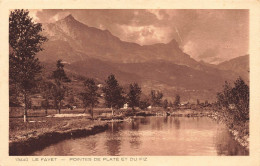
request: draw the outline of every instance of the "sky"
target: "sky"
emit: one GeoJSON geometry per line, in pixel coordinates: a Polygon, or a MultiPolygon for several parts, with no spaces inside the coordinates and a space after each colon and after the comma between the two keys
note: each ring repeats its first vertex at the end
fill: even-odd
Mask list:
{"type": "Polygon", "coordinates": [[[95,27],[104,30],[108,30],[114,35],[118,37],[123,41],[134,42],[143,45],[148,45],[158,43],[167,43],[174,39],[178,42],[182,50],[196,60],[216,64],[240,56],[248,54],[249,48],[249,10],[232,10],[228,9],[222,10],[200,10],[182,9],[176,10],[172,9],[168,10],[162,9],[142,9],[138,10],[128,9],[93,9],[81,10],[77,9],[69,10],[58,9],[56,10],[46,9],[38,10],[30,10],[30,14],[36,22],[47,23],[54,22],[65,17],[71,13],[75,19],[91,27],[95,27]]]}

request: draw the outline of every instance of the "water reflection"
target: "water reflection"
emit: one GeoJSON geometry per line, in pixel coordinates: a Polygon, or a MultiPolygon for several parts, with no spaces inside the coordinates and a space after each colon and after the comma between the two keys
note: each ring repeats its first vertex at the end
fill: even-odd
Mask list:
{"type": "Polygon", "coordinates": [[[132,121],[131,124],[131,129],[134,130],[138,131],[139,129],[139,124],[141,124],[137,121],[132,121]]]}
{"type": "Polygon", "coordinates": [[[196,118],[174,117],[146,117],[144,118],[138,118],[131,122],[115,123],[111,123],[109,127],[105,132],[83,138],[66,140],[34,153],[31,155],[74,155],[78,156],[105,155],[115,156],[120,155],[134,156],[151,155],[159,156],[184,155],[248,155],[248,152],[246,151],[234,141],[225,126],[210,119],[205,117],[196,118]]]}
{"type": "Polygon", "coordinates": [[[97,141],[96,139],[90,139],[87,141],[85,141],[83,145],[85,145],[84,148],[89,149],[94,152],[96,151],[97,141]]]}
{"type": "Polygon", "coordinates": [[[145,125],[149,125],[150,123],[150,118],[146,117],[142,118],[140,118],[140,124],[145,125]]]}
{"type": "Polygon", "coordinates": [[[219,130],[219,134],[217,134],[216,139],[216,146],[217,154],[220,155],[230,156],[239,155],[247,155],[248,153],[248,151],[244,149],[244,151],[238,144],[238,143],[233,140],[230,134],[227,130],[219,130]]]}
{"type": "Polygon", "coordinates": [[[177,130],[180,129],[180,120],[178,118],[174,118],[173,122],[175,127],[177,130]]]}
{"type": "Polygon", "coordinates": [[[163,125],[162,120],[162,118],[154,118],[152,122],[151,120],[151,126],[152,128],[150,129],[155,130],[161,130],[163,125]]]}
{"type": "Polygon", "coordinates": [[[130,142],[130,147],[135,149],[139,149],[140,145],[141,145],[141,141],[140,134],[138,133],[130,132],[130,137],[129,144],[130,142]]]}
{"type": "Polygon", "coordinates": [[[166,125],[168,121],[168,116],[166,116],[163,121],[166,125]]]}
{"type": "Polygon", "coordinates": [[[105,149],[107,149],[108,155],[114,156],[119,155],[120,150],[121,140],[117,139],[114,137],[113,138],[107,139],[106,143],[105,144],[107,148],[105,149]]]}
{"type": "Polygon", "coordinates": [[[121,141],[121,135],[120,131],[123,130],[124,127],[123,127],[122,123],[116,123],[112,122],[111,125],[106,133],[107,134],[106,139],[107,137],[105,144],[107,151],[108,155],[114,156],[119,155],[120,151],[121,141]]]}

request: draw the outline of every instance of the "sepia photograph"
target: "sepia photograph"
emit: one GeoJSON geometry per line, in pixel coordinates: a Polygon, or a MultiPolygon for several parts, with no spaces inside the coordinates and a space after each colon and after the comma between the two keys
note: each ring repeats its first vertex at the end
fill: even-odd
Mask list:
{"type": "Polygon", "coordinates": [[[249,9],[244,9],[9,9],[9,16],[9,156],[16,156],[249,156],[250,135],[249,128],[250,119],[249,112],[250,93],[249,36],[249,9]]]}

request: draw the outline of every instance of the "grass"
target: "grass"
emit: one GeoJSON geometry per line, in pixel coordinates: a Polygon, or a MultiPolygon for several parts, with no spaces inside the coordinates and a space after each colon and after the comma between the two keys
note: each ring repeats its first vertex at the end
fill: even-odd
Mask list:
{"type": "Polygon", "coordinates": [[[51,118],[43,117],[32,117],[34,118],[29,118],[30,121],[35,121],[33,122],[28,122],[24,123],[22,118],[10,118],[9,121],[9,140],[12,141],[18,141],[22,139],[26,139],[32,136],[37,136],[46,133],[48,133],[56,131],[63,131],[71,129],[78,129],[87,128],[91,126],[98,125],[102,124],[102,122],[97,121],[93,121],[84,117],[64,118],[57,118],[49,117],[51,118]]]}
{"type": "MultiPolygon", "coordinates": [[[[23,108],[21,107],[12,107],[14,108],[10,108],[9,115],[10,118],[14,118],[23,117],[23,108]]],[[[28,117],[45,117],[45,110],[43,109],[39,109],[35,110],[31,109],[28,109],[27,113],[28,117]]],[[[63,109],[61,110],[61,114],[77,114],[85,112],[83,108],[78,108],[73,110],[67,109],[63,109]]],[[[104,112],[110,112],[110,109],[108,108],[95,108],[94,111],[95,114],[97,115],[104,112]]],[[[56,113],[58,112],[54,109],[48,109],[48,115],[58,114],[56,113]]],[[[85,113],[88,113],[88,111],[87,109],[85,113]]]]}
{"type": "MultiPolygon", "coordinates": [[[[50,132],[66,130],[73,129],[80,129],[89,127],[95,125],[103,124],[105,122],[93,121],[86,117],[50,117],[46,117],[44,109],[38,110],[28,109],[27,114],[27,118],[28,122],[24,123],[23,120],[23,107],[17,108],[10,108],[9,113],[9,141],[18,141],[22,139],[26,139],[32,136],[35,136],[50,132]]],[[[60,114],[82,114],[85,110],[82,108],[78,108],[73,110],[67,109],[62,109],[60,114]]],[[[104,113],[109,113],[112,111],[108,108],[94,108],[94,118],[104,113]]],[[[55,109],[48,109],[48,115],[53,115],[58,113],[55,109]]],[[[86,110],[85,114],[89,115],[88,110],[86,110]]],[[[128,110],[119,110],[122,112],[128,110]]]]}
{"type": "Polygon", "coordinates": [[[22,118],[10,118],[9,121],[9,155],[27,155],[33,152],[33,151],[41,149],[54,143],[56,143],[62,140],[70,138],[76,138],[80,137],[94,134],[106,130],[107,126],[106,122],[96,121],[91,120],[84,117],[65,118],[43,117],[31,117],[29,122],[24,123],[22,118]]]}

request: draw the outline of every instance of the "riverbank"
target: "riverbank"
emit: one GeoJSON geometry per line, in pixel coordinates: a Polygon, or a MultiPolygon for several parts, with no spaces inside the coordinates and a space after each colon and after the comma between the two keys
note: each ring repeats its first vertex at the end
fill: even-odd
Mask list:
{"type": "Polygon", "coordinates": [[[195,110],[189,109],[185,109],[183,110],[177,110],[173,112],[170,114],[171,116],[180,117],[200,117],[211,116],[212,114],[212,112],[208,110],[195,110]]]}
{"type": "Polygon", "coordinates": [[[243,122],[237,122],[235,123],[232,119],[228,117],[223,113],[216,111],[212,110],[212,115],[210,116],[213,120],[220,121],[225,124],[228,128],[230,133],[231,133],[234,138],[238,143],[249,151],[249,121],[243,122]]]}
{"type": "Polygon", "coordinates": [[[22,118],[14,118],[9,120],[9,155],[30,155],[34,151],[42,149],[47,146],[69,138],[73,138],[82,137],[95,134],[104,131],[108,128],[108,124],[104,122],[96,121],[92,121],[83,117],[71,118],[55,118],[39,117],[37,118],[30,118],[28,123],[23,123],[22,118]]]}

